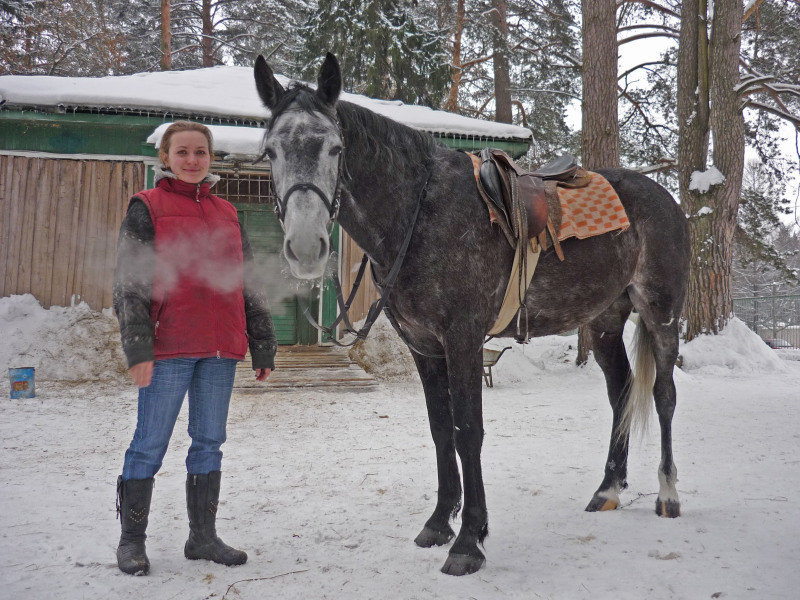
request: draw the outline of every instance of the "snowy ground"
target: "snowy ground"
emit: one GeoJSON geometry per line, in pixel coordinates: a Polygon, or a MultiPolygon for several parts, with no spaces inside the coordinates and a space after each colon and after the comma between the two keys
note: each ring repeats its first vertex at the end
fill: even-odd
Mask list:
{"type": "Polygon", "coordinates": [[[589,514],[582,511],[601,479],[611,418],[598,365],[572,367],[574,337],[545,338],[506,353],[494,371],[495,387],[484,392],[486,436],[483,463],[490,520],[486,567],[474,575],[458,579],[440,574],[446,548],[420,549],[412,541],[435,505],[435,463],[420,385],[413,380],[385,382],[379,391],[367,393],[294,392],[235,396],[231,405],[218,526],[223,539],[249,551],[250,562],[236,569],[183,559],[182,549],[188,529],[184,505],[185,408],[155,488],[148,542],[151,576],[128,577],[117,570],[114,553],[120,530],[114,511],[115,481],[135,423],[135,388],[119,377],[111,316],[93,314],[84,307],[43,311],[29,296],[0,299],[0,366],[37,366],[37,399],[0,399],[0,586],[0,597],[19,599],[373,599],[581,599],[795,599],[800,588],[800,361],[782,360],[736,321],[721,337],[683,346],[684,369],[675,373],[679,405],[673,428],[683,515],[671,521],[654,515],[659,447],[656,431],[632,446],[628,488],[619,511],[589,514]],[[67,366],[74,363],[78,381],[65,381],[67,366]]]}

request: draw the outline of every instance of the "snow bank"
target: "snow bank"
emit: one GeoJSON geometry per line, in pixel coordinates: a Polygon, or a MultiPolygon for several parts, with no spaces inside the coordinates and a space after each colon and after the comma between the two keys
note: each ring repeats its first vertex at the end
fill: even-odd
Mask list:
{"type": "Polygon", "coordinates": [[[577,372],[574,367],[577,354],[577,334],[571,335],[557,335],[534,338],[527,344],[520,344],[509,338],[493,339],[486,343],[485,348],[500,350],[509,347],[492,368],[494,386],[500,388],[539,380],[546,374],[567,371],[566,376],[572,376],[580,372],[600,372],[597,364],[592,358],[583,370],[577,372]]]}
{"type": "MultiPolygon", "coordinates": [[[[38,380],[93,381],[116,380],[126,374],[117,321],[110,309],[94,312],[83,302],[75,306],[44,309],[31,294],[0,298],[0,333],[7,342],[0,349],[0,367],[5,375],[9,367],[35,367],[38,380]]],[[[682,370],[687,373],[695,372],[748,374],[770,372],[785,373],[786,361],[796,356],[783,356],[771,349],[739,319],[734,318],[719,335],[702,336],[688,343],[681,343],[682,370]]],[[[511,387],[538,381],[543,376],[563,371],[565,378],[580,372],[590,376],[600,370],[592,356],[584,369],[576,372],[574,365],[577,349],[577,335],[536,337],[523,346],[510,339],[494,339],[485,344],[487,348],[500,349],[510,346],[493,368],[495,387],[511,387]]],[[[374,325],[367,339],[349,349],[350,357],[368,372],[383,381],[419,381],[416,369],[408,349],[382,314],[374,325]]],[[[624,339],[629,350],[635,325],[630,321],[626,327],[624,339]]],[[[676,379],[687,376],[676,370],[676,379]]],[[[364,326],[361,320],[355,327],[364,326]]]]}
{"type": "Polygon", "coordinates": [[[45,310],[31,293],[0,298],[0,332],[5,342],[0,348],[0,367],[5,376],[9,367],[36,367],[36,380],[93,381],[108,381],[122,377],[126,373],[124,356],[122,352],[117,321],[109,308],[101,313],[92,310],[85,302],[69,307],[55,307],[45,310]]]}
{"type": "Polygon", "coordinates": [[[741,373],[784,372],[786,367],[781,358],[763,342],[761,338],[751,330],[739,319],[734,317],[718,335],[704,335],[681,345],[680,353],[683,357],[682,370],[691,372],[695,371],[711,373],[720,373],[726,371],[741,373]]]}
{"type": "MultiPolygon", "coordinates": [[[[375,322],[366,340],[362,340],[350,348],[349,356],[366,371],[380,380],[387,381],[419,381],[415,365],[409,351],[392,327],[383,312],[375,322]]],[[[365,319],[353,324],[356,329],[363,327],[365,319]]]]}

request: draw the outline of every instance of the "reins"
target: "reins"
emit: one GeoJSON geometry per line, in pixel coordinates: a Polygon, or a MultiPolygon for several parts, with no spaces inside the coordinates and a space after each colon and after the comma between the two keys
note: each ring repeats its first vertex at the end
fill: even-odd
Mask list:
{"type": "MultiPolygon", "coordinates": [[[[379,297],[370,307],[364,324],[360,330],[356,331],[347,315],[353,300],[362,281],[368,259],[364,253],[356,279],[346,302],[344,301],[342,288],[337,273],[332,275],[340,313],[331,325],[327,327],[318,324],[311,315],[308,306],[302,299],[298,298],[304,315],[310,324],[316,329],[329,337],[331,342],[341,347],[348,347],[366,338],[371,328],[380,314],[384,310],[403,263],[411,241],[422,203],[427,195],[427,189],[432,171],[430,167],[426,172],[426,178],[418,197],[412,217],[397,255],[387,276],[380,286],[381,290],[379,297]],[[343,322],[344,332],[355,336],[353,340],[347,343],[343,343],[336,339],[336,327],[343,322]]],[[[396,323],[387,308],[386,313],[390,320],[396,323]]],[[[404,341],[410,345],[404,334],[400,333],[404,341]]]]}

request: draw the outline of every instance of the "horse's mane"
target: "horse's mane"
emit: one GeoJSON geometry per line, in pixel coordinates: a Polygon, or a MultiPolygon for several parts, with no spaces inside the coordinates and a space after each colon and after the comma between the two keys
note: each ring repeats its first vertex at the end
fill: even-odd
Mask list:
{"type": "Polygon", "coordinates": [[[367,109],[351,103],[340,101],[337,105],[337,114],[343,130],[346,150],[345,156],[348,168],[355,168],[355,165],[382,162],[384,167],[391,171],[402,172],[404,167],[411,165],[417,169],[431,160],[436,149],[442,145],[429,133],[419,131],[373,112],[367,109]]]}
{"type": "Polygon", "coordinates": [[[347,101],[337,101],[335,111],[318,97],[314,90],[303,84],[293,83],[281,97],[272,111],[268,129],[281,114],[289,109],[300,109],[309,113],[319,112],[338,122],[341,127],[345,145],[345,164],[349,173],[357,170],[359,165],[369,165],[373,168],[383,166],[388,171],[402,171],[404,167],[411,165],[417,167],[428,162],[441,144],[430,134],[416,130],[347,101]]]}

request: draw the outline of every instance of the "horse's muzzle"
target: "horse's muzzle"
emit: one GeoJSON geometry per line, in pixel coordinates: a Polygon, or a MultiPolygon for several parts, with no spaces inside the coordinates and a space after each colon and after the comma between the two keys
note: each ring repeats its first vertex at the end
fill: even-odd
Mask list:
{"type": "Polygon", "coordinates": [[[291,239],[287,237],[284,242],[284,253],[292,273],[296,277],[300,279],[316,279],[322,276],[326,269],[329,250],[329,243],[327,237],[310,237],[306,239],[291,239]]]}

